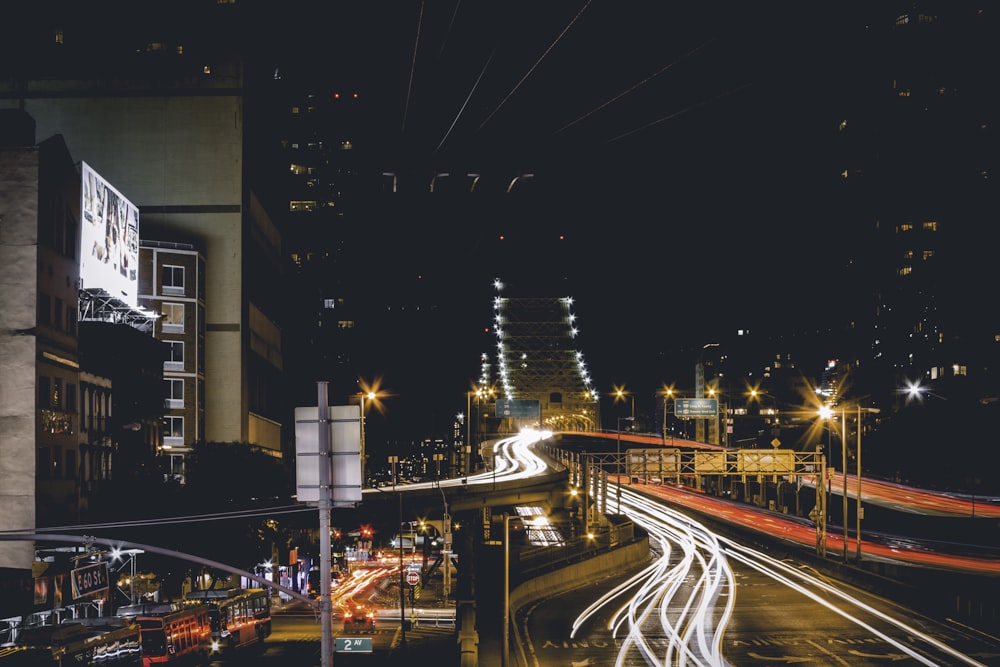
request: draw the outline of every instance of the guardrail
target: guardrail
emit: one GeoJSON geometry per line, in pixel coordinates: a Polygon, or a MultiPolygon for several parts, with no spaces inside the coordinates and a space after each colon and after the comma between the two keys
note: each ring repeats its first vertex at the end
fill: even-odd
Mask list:
{"type": "MultiPolygon", "coordinates": [[[[456,624],[456,611],[455,607],[445,608],[425,608],[417,607],[412,609],[408,607],[403,614],[405,620],[415,625],[419,625],[435,627],[445,627],[454,628],[456,624]]],[[[402,619],[398,608],[378,608],[375,617],[377,622],[398,622],[402,619]]]]}

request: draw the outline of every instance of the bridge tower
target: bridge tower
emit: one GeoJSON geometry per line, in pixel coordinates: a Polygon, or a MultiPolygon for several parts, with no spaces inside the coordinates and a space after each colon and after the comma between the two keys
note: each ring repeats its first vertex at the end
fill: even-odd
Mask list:
{"type": "Polygon", "coordinates": [[[582,355],[574,346],[577,330],[574,324],[575,317],[571,311],[572,298],[549,298],[498,297],[494,301],[495,330],[498,340],[498,365],[499,387],[505,399],[538,400],[540,407],[542,427],[557,430],[594,430],[600,428],[597,392],[593,389],[582,355]]]}

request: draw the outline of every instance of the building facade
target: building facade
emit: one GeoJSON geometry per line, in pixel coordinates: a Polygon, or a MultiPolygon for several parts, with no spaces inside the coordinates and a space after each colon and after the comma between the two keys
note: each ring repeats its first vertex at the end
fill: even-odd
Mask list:
{"type": "MultiPolygon", "coordinates": [[[[35,119],[38,136],[63,135],[72,154],[83,159],[128,195],[141,211],[142,237],[198,247],[204,256],[204,322],[204,403],[203,438],[209,441],[251,443],[281,456],[284,406],[280,379],[283,371],[280,318],[282,298],[280,236],[245,180],[243,64],[238,57],[188,48],[176,26],[138,30],[124,38],[115,53],[104,53],[86,38],[86,21],[74,25],[75,34],[32,32],[52,43],[27,45],[25,70],[0,86],[0,108],[22,108],[35,119]],[[95,63],[94,70],[77,67],[80,58],[95,63]]],[[[192,429],[190,438],[203,437],[192,429]]]]}

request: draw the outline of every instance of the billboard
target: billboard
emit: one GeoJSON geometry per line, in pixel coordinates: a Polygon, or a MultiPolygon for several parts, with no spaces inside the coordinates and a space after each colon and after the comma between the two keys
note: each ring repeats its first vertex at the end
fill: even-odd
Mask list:
{"type": "Polygon", "coordinates": [[[125,302],[133,309],[137,307],[139,228],[139,213],[137,207],[112,186],[86,163],[81,161],[81,211],[80,286],[85,289],[97,288],[104,289],[112,296],[125,302]]]}

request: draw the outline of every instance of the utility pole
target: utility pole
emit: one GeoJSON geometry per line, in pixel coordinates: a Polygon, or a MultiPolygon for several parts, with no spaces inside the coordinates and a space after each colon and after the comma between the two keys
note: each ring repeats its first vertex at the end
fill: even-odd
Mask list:
{"type": "Polygon", "coordinates": [[[331,461],[331,437],[328,394],[328,383],[320,380],[317,384],[318,410],[319,454],[319,520],[320,574],[321,650],[321,666],[332,667],[331,565],[331,549],[330,538],[332,466],[331,461]]]}

